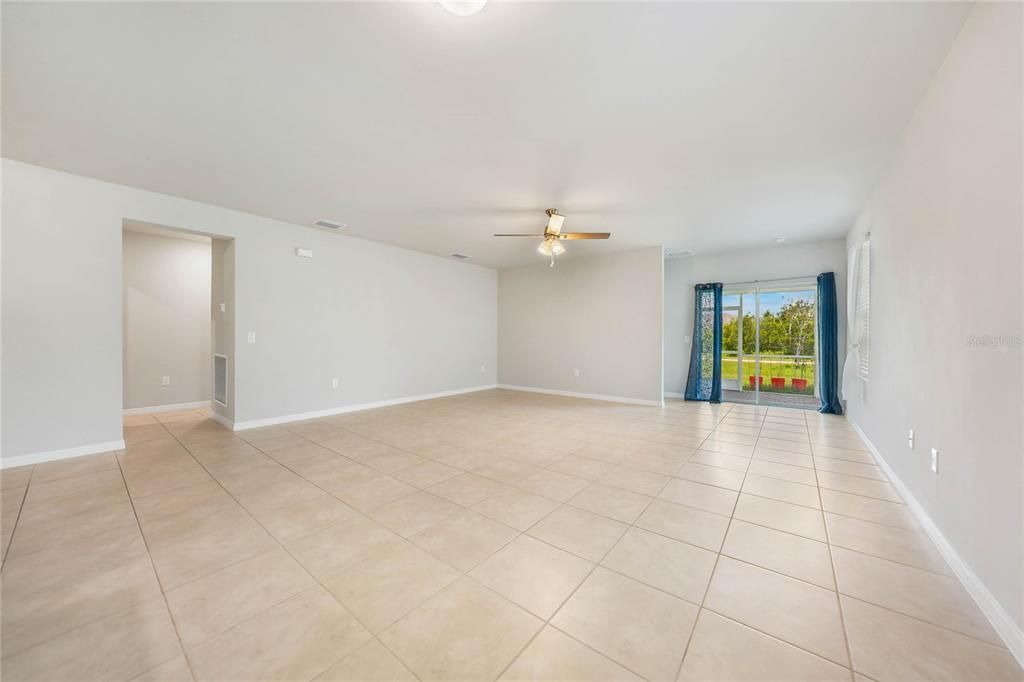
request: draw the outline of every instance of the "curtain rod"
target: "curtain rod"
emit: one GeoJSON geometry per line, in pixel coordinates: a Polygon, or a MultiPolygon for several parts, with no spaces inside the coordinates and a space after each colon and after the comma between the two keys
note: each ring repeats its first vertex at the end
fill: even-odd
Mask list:
{"type": "Polygon", "coordinates": [[[773,279],[756,280],[728,283],[724,283],[722,287],[743,285],[750,284],[754,284],[780,282],[786,282],[798,280],[816,280],[817,275],[807,275],[805,276],[797,276],[773,279]]]}

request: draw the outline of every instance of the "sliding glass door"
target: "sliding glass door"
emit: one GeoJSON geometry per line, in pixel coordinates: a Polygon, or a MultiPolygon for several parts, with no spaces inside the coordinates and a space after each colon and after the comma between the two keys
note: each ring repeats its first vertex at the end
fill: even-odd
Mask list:
{"type": "Polygon", "coordinates": [[[726,285],[723,295],[722,327],[723,331],[722,355],[723,399],[749,403],[817,407],[816,318],[816,282],[812,279],[774,282],[726,285]]]}

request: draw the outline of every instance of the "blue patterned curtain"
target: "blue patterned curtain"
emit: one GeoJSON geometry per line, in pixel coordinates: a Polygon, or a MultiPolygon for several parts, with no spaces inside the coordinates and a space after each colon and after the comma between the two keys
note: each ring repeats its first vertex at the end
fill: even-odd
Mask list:
{"type": "Polygon", "coordinates": [[[693,341],[685,395],[686,400],[700,400],[718,403],[721,399],[722,301],[722,284],[718,283],[696,284],[693,341]]]}
{"type": "Polygon", "coordinates": [[[835,281],[834,273],[828,272],[817,275],[817,300],[818,310],[817,323],[820,382],[819,380],[820,407],[818,411],[822,413],[844,414],[838,393],[839,385],[838,362],[837,309],[835,281]]]}

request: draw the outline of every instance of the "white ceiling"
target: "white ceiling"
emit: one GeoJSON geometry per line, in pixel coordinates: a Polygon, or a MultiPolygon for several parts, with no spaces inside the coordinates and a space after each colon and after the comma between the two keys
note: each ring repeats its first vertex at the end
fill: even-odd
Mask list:
{"type": "Polygon", "coordinates": [[[847,229],[885,165],[903,128],[971,6],[934,3],[492,3],[468,19],[450,14],[436,3],[3,3],[3,156],[305,225],[324,217],[349,224],[348,234],[441,255],[465,251],[478,263],[500,267],[539,261],[531,241],[494,239],[491,232],[541,231],[547,206],[567,214],[566,230],[612,231],[611,242],[568,243],[569,255],[596,254],[647,243],[700,252],[840,235],[847,229]]]}

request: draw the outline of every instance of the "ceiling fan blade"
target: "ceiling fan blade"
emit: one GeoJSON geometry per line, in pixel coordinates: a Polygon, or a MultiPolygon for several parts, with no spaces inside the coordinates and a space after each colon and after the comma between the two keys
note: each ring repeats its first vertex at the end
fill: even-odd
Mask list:
{"type": "Polygon", "coordinates": [[[558,235],[559,239],[568,240],[606,239],[610,239],[610,233],[586,233],[572,232],[570,233],[562,233],[558,235]]]}
{"type": "Polygon", "coordinates": [[[545,235],[527,234],[518,233],[520,234],[495,234],[492,236],[499,237],[522,237],[541,238],[545,238],[545,235]]]}

